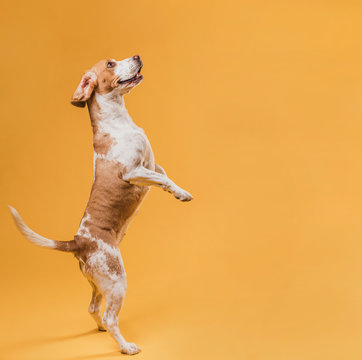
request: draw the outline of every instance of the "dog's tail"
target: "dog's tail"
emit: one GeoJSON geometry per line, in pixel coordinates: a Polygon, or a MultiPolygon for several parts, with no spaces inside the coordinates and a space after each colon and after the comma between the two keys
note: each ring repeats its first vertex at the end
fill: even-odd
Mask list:
{"type": "Polygon", "coordinates": [[[18,228],[23,235],[34,244],[44,247],[62,251],[67,252],[74,252],[76,249],[76,244],[74,240],[70,241],[59,241],[48,239],[36,233],[27,226],[22,219],[16,209],[10,206],[9,206],[11,213],[18,228]]]}

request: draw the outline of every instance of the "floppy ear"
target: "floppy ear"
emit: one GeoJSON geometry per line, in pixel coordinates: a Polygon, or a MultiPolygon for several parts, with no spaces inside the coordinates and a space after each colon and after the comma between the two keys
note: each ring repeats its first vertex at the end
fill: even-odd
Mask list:
{"type": "Polygon", "coordinates": [[[78,107],[85,107],[86,102],[90,97],[91,96],[93,91],[97,84],[97,78],[96,74],[92,71],[87,71],[82,77],[81,81],[76,90],[71,100],[71,104],[78,107]]]}

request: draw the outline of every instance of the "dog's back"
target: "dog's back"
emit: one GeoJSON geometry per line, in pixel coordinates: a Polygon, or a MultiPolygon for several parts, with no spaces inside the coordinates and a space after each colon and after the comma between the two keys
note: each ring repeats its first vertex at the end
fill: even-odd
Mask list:
{"type": "Polygon", "coordinates": [[[117,246],[122,239],[130,222],[148,191],[150,187],[139,186],[130,184],[119,177],[122,170],[121,164],[105,159],[97,159],[95,166],[95,176],[89,200],[80,226],[75,238],[77,245],[77,256],[82,261],[86,262],[88,247],[92,245],[88,242],[97,239],[113,246],[117,246]]]}

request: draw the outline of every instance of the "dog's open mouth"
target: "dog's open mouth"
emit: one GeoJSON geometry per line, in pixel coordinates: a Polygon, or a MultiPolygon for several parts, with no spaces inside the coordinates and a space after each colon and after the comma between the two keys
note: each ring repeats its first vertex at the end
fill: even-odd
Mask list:
{"type": "Polygon", "coordinates": [[[143,78],[143,77],[140,72],[141,72],[142,66],[143,65],[141,65],[138,71],[134,77],[133,75],[133,77],[126,80],[119,80],[118,83],[121,84],[131,83],[135,81],[137,81],[143,78]]]}

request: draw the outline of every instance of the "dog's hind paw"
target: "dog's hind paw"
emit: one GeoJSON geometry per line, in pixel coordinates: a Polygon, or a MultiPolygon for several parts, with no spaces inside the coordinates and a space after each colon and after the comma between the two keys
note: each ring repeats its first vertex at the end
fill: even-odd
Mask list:
{"type": "Polygon", "coordinates": [[[124,354],[133,355],[139,353],[141,350],[136,344],[132,343],[125,343],[121,348],[121,352],[124,354]]]}

